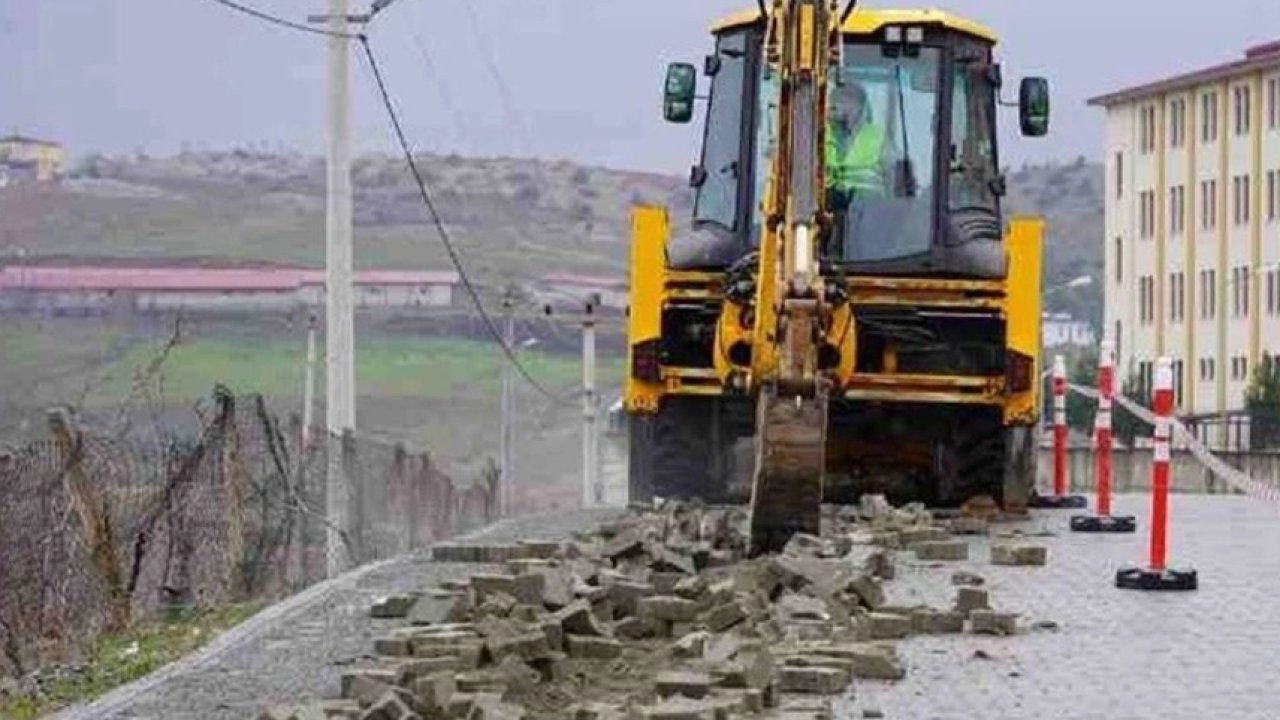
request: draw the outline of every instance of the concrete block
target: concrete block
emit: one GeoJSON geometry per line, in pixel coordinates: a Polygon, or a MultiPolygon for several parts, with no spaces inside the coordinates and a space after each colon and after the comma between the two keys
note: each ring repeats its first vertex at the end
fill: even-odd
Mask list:
{"type": "Polygon", "coordinates": [[[1043,546],[1030,545],[996,544],[991,546],[991,561],[992,565],[1017,566],[1044,566],[1047,562],[1047,548],[1043,546]]]}
{"type": "Polygon", "coordinates": [[[385,656],[396,657],[407,657],[411,655],[411,643],[409,638],[401,637],[380,637],[374,639],[374,650],[376,654],[385,656]]]}
{"type": "Polygon", "coordinates": [[[603,624],[593,612],[590,604],[583,600],[578,600],[551,616],[562,625],[565,633],[570,634],[601,637],[610,635],[607,625],[603,624]]]}
{"type": "Polygon", "coordinates": [[[862,606],[874,611],[883,606],[886,600],[884,591],[881,582],[871,575],[864,574],[855,577],[848,582],[847,590],[856,596],[862,606]]]}
{"type": "Polygon", "coordinates": [[[639,599],[637,608],[640,618],[673,622],[690,622],[696,620],[699,614],[700,608],[697,603],[671,595],[658,595],[639,599]]]}
{"type": "Polygon", "coordinates": [[[947,537],[947,532],[942,528],[930,525],[903,528],[898,531],[899,540],[903,546],[909,547],[919,543],[944,541],[947,537]]]}
{"type": "Polygon", "coordinates": [[[621,644],[615,639],[611,638],[566,634],[565,639],[565,647],[570,657],[592,659],[610,659],[618,657],[621,653],[621,644]]]}
{"type": "Polygon", "coordinates": [[[778,689],[785,692],[827,695],[842,693],[850,681],[849,675],[842,670],[822,667],[804,667],[784,666],[778,672],[778,689]]]}
{"type": "Polygon", "coordinates": [[[888,639],[900,639],[908,636],[911,631],[911,619],[907,616],[882,612],[874,612],[867,616],[870,637],[877,640],[888,639]]]}
{"type": "Polygon", "coordinates": [[[971,631],[975,634],[999,635],[1004,636],[1017,634],[1017,615],[1013,613],[1002,613],[989,610],[974,610],[969,616],[971,631]]]}
{"type": "Polygon", "coordinates": [[[343,698],[354,700],[367,707],[377,701],[386,691],[395,686],[397,675],[396,671],[385,669],[361,669],[347,672],[342,675],[340,682],[341,694],[343,698]]]}
{"type": "Polygon", "coordinates": [[[679,638],[672,647],[672,652],[676,657],[688,659],[702,659],[704,654],[707,642],[711,637],[710,633],[703,631],[689,633],[679,638]]]}
{"type": "Polygon", "coordinates": [[[714,608],[705,615],[704,622],[707,628],[716,633],[724,632],[747,619],[749,614],[737,600],[731,600],[714,608]]]}
{"type": "Polygon", "coordinates": [[[957,535],[987,535],[989,532],[989,524],[986,518],[970,516],[959,516],[951,520],[948,524],[948,528],[951,533],[957,535]]]}
{"type": "Polygon", "coordinates": [[[974,587],[958,587],[954,605],[955,610],[967,617],[975,610],[989,609],[989,595],[986,590],[974,587]]]}
{"type": "Polygon", "coordinates": [[[397,619],[405,617],[416,601],[416,595],[392,595],[379,598],[372,603],[370,610],[370,617],[381,619],[397,619]]]}
{"type": "Polygon", "coordinates": [[[416,598],[412,606],[407,613],[407,618],[410,624],[419,626],[438,625],[457,622],[463,620],[467,613],[468,601],[465,593],[455,591],[431,590],[416,598]]]}
{"type": "Polygon", "coordinates": [[[389,691],[374,703],[360,716],[360,720],[421,720],[420,716],[412,710],[409,704],[395,692],[389,691]]]}
{"type": "Polygon", "coordinates": [[[933,540],[914,543],[912,546],[919,560],[928,561],[960,561],[968,559],[968,543],[962,540],[933,540]]]}
{"type": "Polygon", "coordinates": [[[673,590],[673,594],[681,598],[694,601],[701,599],[707,593],[709,586],[708,582],[703,576],[692,576],[683,579],[677,583],[673,590]]]}
{"type": "Polygon", "coordinates": [[[659,695],[665,698],[676,695],[694,699],[701,699],[707,697],[710,693],[712,682],[710,675],[699,672],[666,671],[658,674],[655,679],[655,689],[659,695]]]}
{"type": "Polygon", "coordinates": [[[443,714],[447,712],[453,695],[457,690],[457,684],[454,672],[438,672],[414,680],[410,687],[420,707],[429,714],[443,714]]]}
{"type": "Polygon", "coordinates": [[[963,633],[966,614],[958,611],[950,612],[927,609],[921,609],[912,614],[912,629],[914,633],[933,635],[963,633]]]}

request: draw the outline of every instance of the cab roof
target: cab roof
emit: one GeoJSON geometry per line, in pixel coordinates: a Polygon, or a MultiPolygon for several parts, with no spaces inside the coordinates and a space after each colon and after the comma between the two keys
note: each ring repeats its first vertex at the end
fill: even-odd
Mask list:
{"type": "MultiPolygon", "coordinates": [[[[981,24],[947,12],[935,9],[855,9],[842,27],[842,33],[860,35],[872,34],[887,25],[938,25],[972,35],[995,43],[998,39],[994,32],[981,24]]],[[[752,9],[735,13],[720,20],[712,26],[712,32],[717,33],[737,27],[750,25],[760,20],[760,10],[752,9]]]]}

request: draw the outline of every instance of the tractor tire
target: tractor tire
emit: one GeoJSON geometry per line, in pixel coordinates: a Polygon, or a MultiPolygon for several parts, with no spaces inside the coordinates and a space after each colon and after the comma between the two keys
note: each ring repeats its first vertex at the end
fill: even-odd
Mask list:
{"type": "Polygon", "coordinates": [[[996,498],[1007,512],[1018,514],[1025,513],[1034,493],[1038,470],[1039,455],[1037,445],[1037,429],[1033,426],[1016,425],[1005,427],[1005,458],[1002,476],[1001,494],[996,498]]]}
{"type": "Polygon", "coordinates": [[[961,414],[955,419],[950,439],[942,452],[935,489],[931,496],[922,498],[929,505],[944,507],[959,507],[972,498],[988,496],[999,503],[1004,493],[1007,433],[999,414],[985,411],[961,414]]]}
{"type": "Polygon", "coordinates": [[[721,502],[726,498],[728,481],[734,465],[733,454],[735,438],[722,432],[720,401],[716,398],[667,397],[663,400],[657,413],[630,418],[628,483],[631,503],[650,503],[656,498],[691,500],[697,498],[709,502],[721,502]]]}

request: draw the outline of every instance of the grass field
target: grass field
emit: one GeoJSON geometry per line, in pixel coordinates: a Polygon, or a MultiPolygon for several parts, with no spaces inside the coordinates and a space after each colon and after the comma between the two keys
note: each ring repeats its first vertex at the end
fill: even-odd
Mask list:
{"type": "MultiPolygon", "coordinates": [[[[440,461],[469,469],[496,453],[502,359],[494,345],[483,341],[401,334],[371,328],[357,334],[357,421],[361,434],[433,453],[440,461]]],[[[140,373],[159,356],[173,329],[161,324],[142,325],[71,319],[4,318],[0,323],[0,441],[16,442],[43,436],[43,410],[54,404],[70,404],[105,423],[134,392],[140,373]]],[[[261,393],[279,415],[301,414],[306,342],[305,328],[282,319],[245,321],[191,321],[184,326],[180,340],[168,353],[155,379],[165,414],[177,422],[194,421],[193,405],[209,396],[216,382],[240,394],[261,393]]],[[[578,357],[528,350],[520,356],[530,373],[563,401],[553,407],[524,382],[517,391],[522,435],[531,441],[575,422],[577,407],[574,395],[581,373],[578,357]]],[[[615,388],[622,366],[617,358],[603,357],[599,369],[602,387],[615,388]]],[[[316,422],[323,423],[324,347],[318,346],[316,422]]]]}

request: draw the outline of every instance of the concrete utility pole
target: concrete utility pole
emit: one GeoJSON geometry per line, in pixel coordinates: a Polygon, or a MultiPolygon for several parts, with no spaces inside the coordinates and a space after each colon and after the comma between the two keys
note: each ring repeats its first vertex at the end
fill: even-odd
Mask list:
{"type": "Polygon", "coordinates": [[[341,463],[341,439],[344,432],[355,430],[354,330],[353,303],[352,188],[351,183],[349,81],[350,28],[353,22],[367,22],[367,16],[349,16],[349,0],[329,0],[329,14],[307,18],[312,23],[326,23],[331,36],[328,41],[329,84],[327,150],[326,281],[326,361],[327,497],[326,515],[329,522],[327,538],[327,570],[330,578],[347,569],[347,557],[340,532],[348,529],[348,504],[350,488],[341,463]]]}
{"type": "Polygon", "coordinates": [[[596,325],[594,311],[600,300],[599,295],[592,295],[585,306],[582,324],[583,332],[583,414],[582,441],[583,507],[600,506],[604,504],[603,489],[599,478],[596,373],[596,325]]]}
{"type": "MultiPolygon", "coordinates": [[[[501,371],[500,479],[499,498],[499,515],[504,516],[510,513],[515,475],[513,456],[515,413],[514,382],[512,363],[503,358],[501,371]]],[[[515,323],[512,292],[508,287],[503,300],[504,322],[504,343],[515,353],[515,323]]]]}

